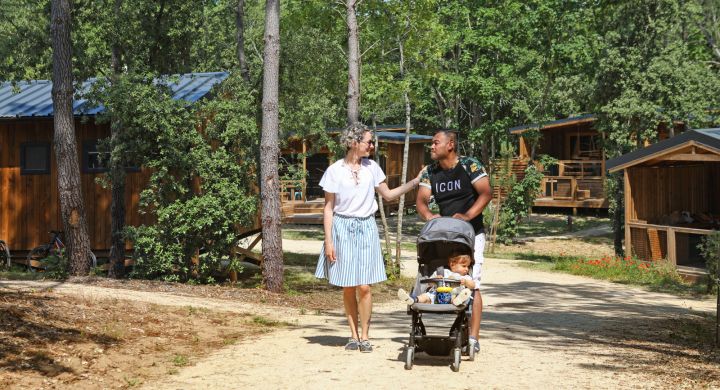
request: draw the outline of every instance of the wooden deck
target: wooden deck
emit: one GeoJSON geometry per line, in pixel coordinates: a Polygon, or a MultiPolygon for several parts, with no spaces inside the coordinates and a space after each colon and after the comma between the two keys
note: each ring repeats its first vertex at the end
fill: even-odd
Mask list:
{"type": "Polygon", "coordinates": [[[534,201],[534,206],[541,207],[569,207],[574,209],[581,208],[608,208],[608,203],[605,193],[605,187],[604,160],[559,160],[557,167],[545,172],[545,176],[542,180],[540,189],[541,195],[534,201]]]}

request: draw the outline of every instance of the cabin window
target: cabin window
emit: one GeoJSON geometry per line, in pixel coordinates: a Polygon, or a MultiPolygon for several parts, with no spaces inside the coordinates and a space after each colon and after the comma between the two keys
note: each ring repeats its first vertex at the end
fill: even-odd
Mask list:
{"type": "MultiPolygon", "coordinates": [[[[85,173],[96,173],[107,172],[109,169],[108,165],[109,153],[98,149],[99,140],[95,139],[96,140],[87,140],[83,142],[82,167],[82,171],[85,173]]],[[[131,164],[125,167],[127,172],[137,172],[140,170],[138,166],[131,164]]]]}
{"type": "Polygon", "coordinates": [[[22,143],[20,149],[20,159],[21,173],[22,175],[33,174],[48,174],[50,171],[50,143],[34,142],[32,143],[22,143]]]}
{"type": "Polygon", "coordinates": [[[108,154],[107,152],[98,151],[98,140],[89,140],[83,142],[83,153],[82,157],[83,171],[85,173],[92,173],[105,172],[108,170],[106,166],[108,154]]]}

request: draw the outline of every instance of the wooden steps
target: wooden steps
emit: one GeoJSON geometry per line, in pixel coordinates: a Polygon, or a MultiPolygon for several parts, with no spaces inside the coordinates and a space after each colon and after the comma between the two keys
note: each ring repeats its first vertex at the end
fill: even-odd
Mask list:
{"type": "MultiPolygon", "coordinates": [[[[514,176],[517,183],[524,178],[526,169],[528,164],[527,160],[517,158],[513,158],[511,167],[510,174],[514,176]]],[[[493,185],[493,199],[504,198],[507,196],[507,191],[498,185],[493,185]]],[[[498,162],[494,162],[493,177],[493,182],[496,183],[501,179],[499,176],[499,171],[500,171],[498,162]]]]}
{"type": "Polygon", "coordinates": [[[289,202],[283,203],[283,223],[321,225],[323,222],[323,215],[324,199],[321,198],[310,201],[302,202],[289,202]]]}

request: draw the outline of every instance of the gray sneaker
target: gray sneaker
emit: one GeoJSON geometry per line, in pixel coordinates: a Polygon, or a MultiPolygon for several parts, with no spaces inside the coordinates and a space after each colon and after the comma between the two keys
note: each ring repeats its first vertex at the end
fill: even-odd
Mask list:
{"type": "Polygon", "coordinates": [[[470,337],[469,340],[469,347],[474,349],[475,354],[479,354],[480,350],[480,346],[478,340],[477,340],[474,338],[470,337]]]}
{"type": "Polygon", "coordinates": [[[373,348],[369,341],[370,340],[363,340],[359,342],[359,348],[360,352],[367,353],[372,352],[373,348]]]}
{"type": "Polygon", "coordinates": [[[359,349],[359,342],[358,340],[353,338],[349,338],[347,343],[345,346],[345,350],[347,350],[354,351],[359,349]]]}

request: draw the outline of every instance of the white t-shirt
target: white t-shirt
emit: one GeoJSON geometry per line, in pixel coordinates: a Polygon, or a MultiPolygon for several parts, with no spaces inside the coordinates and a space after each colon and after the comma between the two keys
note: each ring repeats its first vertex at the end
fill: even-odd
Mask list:
{"type": "MultiPolygon", "coordinates": [[[[453,272],[447,268],[443,268],[444,272],[443,278],[447,279],[462,280],[473,280],[473,278],[469,275],[461,275],[458,273],[453,272]]],[[[435,278],[438,276],[436,270],[431,276],[431,278],[435,278]]]]}
{"type": "Polygon", "coordinates": [[[372,160],[363,158],[357,175],[358,179],[357,183],[350,167],[346,164],[344,159],[338,160],[327,168],[319,184],[324,191],[335,194],[334,213],[346,216],[362,218],[373,215],[379,209],[375,197],[375,188],[387,178],[379,165],[372,160]]]}

